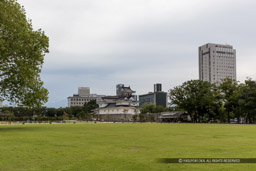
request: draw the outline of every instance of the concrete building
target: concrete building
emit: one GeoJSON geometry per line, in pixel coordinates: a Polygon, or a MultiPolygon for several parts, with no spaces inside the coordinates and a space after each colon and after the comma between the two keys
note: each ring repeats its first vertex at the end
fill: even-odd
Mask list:
{"type": "Polygon", "coordinates": [[[162,85],[158,83],[154,85],[154,92],[149,92],[148,94],[140,95],[139,96],[139,104],[140,108],[144,103],[152,103],[156,105],[156,106],[160,106],[160,105],[164,107],[167,107],[168,106],[167,93],[162,91],[162,85]]]}
{"type": "Polygon", "coordinates": [[[79,87],[78,90],[78,95],[81,97],[86,97],[90,96],[90,88],[88,87],[79,87]]]}
{"type": "Polygon", "coordinates": [[[236,50],[230,45],[225,45],[208,43],[208,44],[199,47],[199,79],[204,81],[208,81],[212,83],[220,83],[222,79],[227,78],[229,78],[233,80],[236,80],[236,50]]]}
{"type": "Polygon", "coordinates": [[[68,97],[68,107],[77,106],[83,106],[85,102],[86,103],[92,100],[96,100],[97,102],[102,100],[102,97],[106,96],[104,95],[90,94],[90,88],[88,87],[79,87],[78,90],[78,94],[74,94],[73,96],[68,97]]]}
{"type": "Polygon", "coordinates": [[[116,89],[117,87],[116,96],[107,96],[103,97],[101,101],[98,102],[99,106],[100,107],[96,110],[98,115],[98,120],[103,121],[114,121],[118,122],[125,121],[132,121],[132,116],[136,114],[139,114],[139,105],[138,101],[133,98],[135,91],[131,90],[131,88],[130,87],[126,87],[122,84],[117,84],[116,89]]]}

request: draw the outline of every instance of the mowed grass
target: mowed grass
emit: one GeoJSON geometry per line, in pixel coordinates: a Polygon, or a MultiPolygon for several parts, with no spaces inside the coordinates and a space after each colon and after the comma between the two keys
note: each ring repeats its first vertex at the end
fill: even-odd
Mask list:
{"type": "Polygon", "coordinates": [[[141,123],[98,123],[96,124],[91,123],[87,124],[52,124],[30,125],[0,125],[0,170],[94,170],[197,170],[256,170],[256,164],[165,164],[156,162],[155,158],[256,158],[256,125],[232,125],[210,124],[175,124],[141,123]]]}

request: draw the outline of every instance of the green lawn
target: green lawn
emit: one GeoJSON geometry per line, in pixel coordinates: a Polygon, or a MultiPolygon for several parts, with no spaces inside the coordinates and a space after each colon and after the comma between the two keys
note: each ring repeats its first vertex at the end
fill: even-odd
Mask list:
{"type": "Polygon", "coordinates": [[[256,164],[164,164],[155,162],[155,158],[187,158],[252,158],[256,158],[256,125],[231,125],[209,124],[179,124],[135,123],[119,123],[109,124],[100,123],[94,124],[92,123],[88,124],[52,124],[30,125],[0,125],[0,170],[100,170],[183,170],[256,170],[256,164]]]}

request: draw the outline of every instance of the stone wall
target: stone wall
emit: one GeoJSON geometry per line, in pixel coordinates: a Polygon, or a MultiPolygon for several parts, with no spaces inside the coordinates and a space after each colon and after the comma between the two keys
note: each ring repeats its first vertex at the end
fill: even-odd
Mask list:
{"type": "MultiPolygon", "coordinates": [[[[113,122],[133,122],[134,120],[134,118],[132,118],[136,115],[128,114],[104,114],[102,115],[98,115],[97,119],[98,121],[113,122]]],[[[138,113],[136,120],[136,122],[159,122],[159,120],[158,118],[160,114],[144,114],[142,118],[141,116],[141,121],[138,113]]]]}
{"type": "Polygon", "coordinates": [[[105,114],[103,115],[98,115],[98,116],[97,120],[99,121],[114,122],[131,122],[133,121],[132,116],[134,115],[128,114],[105,114]]]}

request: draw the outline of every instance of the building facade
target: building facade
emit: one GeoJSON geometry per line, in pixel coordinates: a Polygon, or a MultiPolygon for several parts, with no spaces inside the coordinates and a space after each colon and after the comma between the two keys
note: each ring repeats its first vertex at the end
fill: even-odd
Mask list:
{"type": "Polygon", "coordinates": [[[199,79],[204,81],[208,81],[212,83],[220,83],[222,79],[227,78],[229,78],[233,80],[236,80],[236,50],[230,45],[225,45],[208,43],[208,44],[199,47],[199,79]]]}
{"type": "Polygon", "coordinates": [[[148,103],[152,103],[156,105],[157,106],[161,106],[166,107],[168,106],[167,93],[162,91],[162,85],[160,84],[155,84],[154,87],[154,92],[150,92],[148,93],[149,94],[139,95],[139,106],[141,107],[143,104],[148,103]]]}
{"type": "Polygon", "coordinates": [[[86,103],[87,103],[92,100],[96,100],[97,102],[102,100],[102,97],[106,96],[104,95],[90,94],[90,88],[88,87],[79,87],[78,90],[78,94],[74,94],[73,96],[68,97],[68,107],[78,106],[82,106],[86,103]]]}

